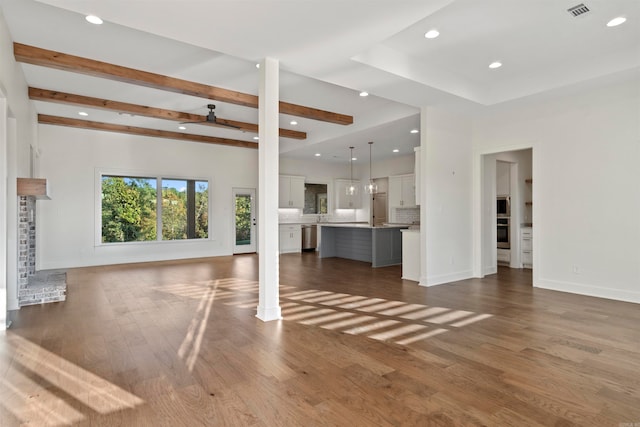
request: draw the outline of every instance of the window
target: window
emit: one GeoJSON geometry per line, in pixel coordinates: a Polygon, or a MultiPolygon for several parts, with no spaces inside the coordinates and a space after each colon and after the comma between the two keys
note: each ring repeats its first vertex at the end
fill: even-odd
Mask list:
{"type": "Polygon", "coordinates": [[[162,240],[208,238],[208,181],[162,179],[162,240]]]}
{"type": "Polygon", "coordinates": [[[105,243],[168,240],[203,239],[208,238],[208,214],[209,210],[208,197],[208,181],[201,180],[146,177],[103,175],[101,179],[101,206],[102,222],[101,241],[105,243]]]}
{"type": "Polygon", "coordinates": [[[304,191],[305,202],[303,212],[305,214],[327,214],[328,210],[327,199],[327,184],[307,183],[305,186],[305,193],[304,191]]]}

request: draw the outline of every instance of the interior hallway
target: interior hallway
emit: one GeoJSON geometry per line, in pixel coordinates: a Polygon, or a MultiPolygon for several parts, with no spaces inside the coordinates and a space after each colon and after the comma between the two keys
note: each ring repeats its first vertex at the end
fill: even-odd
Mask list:
{"type": "Polygon", "coordinates": [[[335,259],[319,259],[314,253],[281,255],[281,302],[284,320],[264,323],[254,317],[257,303],[257,255],[77,269],[69,270],[67,302],[22,308],[14,317],[11,329],[0,340],[0,418],[2,426],[34,425],[185,426],[210,425],[306,425],[543,425],[617,426],[640,421],[640,312],[638,305],[532,288],[530,270],[500,268],[498,275],[428,288],[400,279],[400,266],[373,269],[366,263],[335,259]]]}

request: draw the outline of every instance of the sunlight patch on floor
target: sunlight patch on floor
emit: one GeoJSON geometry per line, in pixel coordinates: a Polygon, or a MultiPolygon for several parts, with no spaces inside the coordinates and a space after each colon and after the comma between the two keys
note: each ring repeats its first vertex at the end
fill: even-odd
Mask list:
{"type": "Polygon", "coordinates": [[[304,320],[298,322],[307,325],[312,325],[321,324],[327,322],[331,322],[337,320],[354,317],[356,315],[348,312],[335,312],[334,314],[330,314],[320,317],[314,319],[304,320]]]}
{"type": "Polygon", "coordinates": [[[345,330],[342,332],[354,335],[359,335],[366,334],[373,331],[391,326],[395,326],[401,323],[400,321],[390,319],[386,320],[381,320],[376,318],[376,321],[367,325],[357,326],[353,328],[345,330]]]}
{"type": "Polygon", "coordinates": [[[0,396],[2,396],[2,405],[17,418],[26,424],[39,425],[70,425],[83,419],[84,415],[72,406],[80,404],[102,414],[106,414],[138,406],[144,403],[143,400],[117,386],[14,333],[6,333],[7,342],[14,356],[13,365],[0,383],[0,396]],[[69,403],[69,398],[79,403],[69,403]]]}
{"type": "MultiPolygon", "coordinates": [[[[445,307],[431,306],[394,300],[313,289],[299,290],[290,286],[280,286],[280,300],[283,319],[307,325],[354,335],[363,335],[376,340],[393,342],[402,345],[418,342],[492,317],[492,315],[464,310],[457,310],[445,307]]],[[[230,279],[211,281],[201,288],[199,294],[191,287],[186,296],[203,298],[207,289],[216,288],[216,300],[220,300],[223,304],[243,308],[255,308],[257,304],[258,282],[230,279]]],[[[174,286],[173,292],[180,294],[179,289],[174,286]]]]}
{"type": "MultiPolygon", "coordinates": [[[[71,425],[84,419],[84,415],[62,399],[19,372],[15,370],[9,378],[3,378],[0,382],[1,405],[25,425],[50,426],[62,426],[71,425]]],[[[1,419],[0,425],[4,424],[1,419]]]]}
{"type": "Polygon", "coordinates": [[[429,328],[425,325],[413,324],[409,324],[404,326],[400,326],[391,330],[378,333],[377,334],[369,335],[369,337],[373,339],[386,341],[406,334],[413,333],[425,330],[429,328]]]}
{"type": "Polygon", "coordinates": [[[444,307],[438,307],[379,298],[370,298],[358,295],[315,290],[307,290],[281,294],[283,317],[285,321],[291,321],[355,335],[363,335],[376,340],[394,342],[401,345],[405,345],[427,339],[440,334],[490,318],[491,314],[480,314],[464,310],[456,310],[444,307]]]}
{"type": "Polygon", "coordinates": [[[425,340],[437,335],[448,332],[448,330],[440,328],[428,332],[409,337],[396,341],[396,343],[402,345],[406,345],[423,340],[425,340]]]}
{"type": "Polygon", "coordinates": [[[356,317],[345,320],[320,325],[323,329],[337,330],[358,324],[360,323],[371,322],[377,319],[376,317],[363,315],[355,315],[356,317]]]}
{"type": "Polygon", "coordinates": [[[202,296],[198,307],[192,319],[186,334],[178,350],[178,356],[185,361],[189,372],[192,372],[200,351],[203,335],[206,330],[213,302],[215,298],[216,288],[207,288],[206,293],[202,296]]]}

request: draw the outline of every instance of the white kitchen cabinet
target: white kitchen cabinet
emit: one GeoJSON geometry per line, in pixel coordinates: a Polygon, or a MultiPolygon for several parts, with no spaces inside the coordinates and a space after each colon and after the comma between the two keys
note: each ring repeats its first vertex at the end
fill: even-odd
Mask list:
{"type": "Polygon", "coordinates": [[[533,236],[531,227],[523,227],[521,230],[521,260],[523,268],[532,268],[533,261],[532,254],[533,250],[532,241],[533,236]]]}
{"type": "Polygon", "coordinates": [[[414,174],[408,174],[404,175],[389,176],[388,196],[389,206],[393,208],[395,207],[408,208],[416,207],[415,176],[414,174]]]}
{"type": "Polygon", "coordinates": [[[347,187],[351,184],[352,181],[347,179],[336,179],[334,185],[336,197],[335,199],[336,203],[336,209],[357,209],[361,208],[361,201],[362,199],[361,194],[364,188],[360,188],[360,182],[354,180],[353,183],[357,188],[358,190],[355,195],[347,195],[346,192],[347,187]]]}
{"type": "Polygon", "coordinates": [[[295,208],[304,209],[304,186],[305,178],[301,176],[296,176],[280,175],[279,180],[279,208],[295,208]]]}
{"type": "Polygon", "coordinates": [[[279,253],[286,253],[301,252],[302,248],[302,241],[301,226],[298,224],[281,224],[279,227],[279,253]]]}

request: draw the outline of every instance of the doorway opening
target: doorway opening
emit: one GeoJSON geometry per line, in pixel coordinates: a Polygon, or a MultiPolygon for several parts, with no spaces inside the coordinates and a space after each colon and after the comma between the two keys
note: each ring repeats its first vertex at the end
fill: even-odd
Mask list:
{"type": "Polygon", "coordinates": [[[482,202],[484,206],[482,218],[482,275],[497,273],[498,266],[509,268],[533,269],[533,193],[532,189],[533,175],[532,148],[483,155],[483,175],[482,202]]]}

